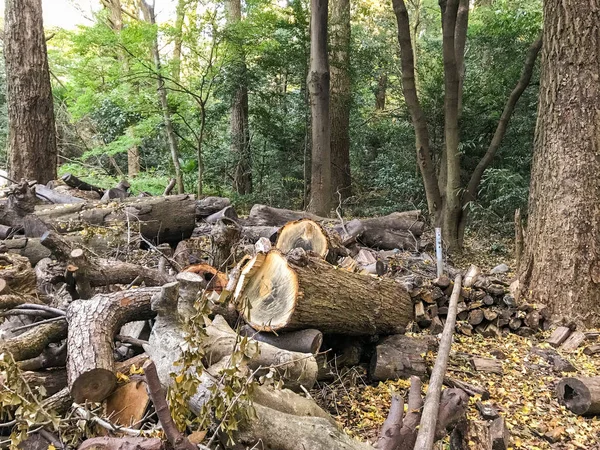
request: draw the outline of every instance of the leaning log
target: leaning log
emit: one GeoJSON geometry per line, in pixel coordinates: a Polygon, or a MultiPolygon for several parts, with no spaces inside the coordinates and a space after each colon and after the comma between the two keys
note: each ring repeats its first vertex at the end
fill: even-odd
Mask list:
{"type": "Polygon", "coordinates": [[[575,414],[588,416],[600,414],[600,377],[568,377],[559,381],[556,389],[559,402],[564,405],[575,414]]]}
{"type": "Polygon", "coordinates": [[[148,240],[164,242],[177,241],[190,237],[195,225],[195,213],[196,203],[192,195],[175,195],[166,197],[151,197],[82,203],[71,205],[46,206],[37,208],[35,214],[54,229],[61,233],[83,230],[88,225],[109,227],[116,224],[139,228],[141,234],[148,240]]]}
{"type": "Polygon", "coordinates": [[[275,249],[266,254],[258,254],[244,267],[234,294],[234,299],[246,322],[259,331],[293,330],[307,328],[316,328],[325,333],[337,333],[353,335],[392,334],[401,332],[412,318],[413,311],[411,298],[401,285],[392,280],[351,273],[342,269],[337,269],[320,258],[308,255],[302,248],[291,250],[287,257],[275,249]]]}
{"type": "Polygon", "coordinates": [[[113,339],[120,327],[129,321],[150,319],[154,316],[150,306],[150,301],[153,294],[159,292],[159,288],[144,288],[107,294],[99,294],[88,300],[77,300],[72,302],[67,309],[67,318],[69,325],[67,341],[68,352],[67,369],[70,392],[76,402],[92,401],[96,402],[104,400],[113,390],[117,381],[114,372],[113,339]]]}

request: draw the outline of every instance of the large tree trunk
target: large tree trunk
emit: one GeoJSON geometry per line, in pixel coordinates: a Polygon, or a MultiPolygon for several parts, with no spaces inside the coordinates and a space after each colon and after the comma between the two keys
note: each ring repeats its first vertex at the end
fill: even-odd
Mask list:
{"type": "Polygon", "coordinates": [[[540,93],[529,201],[529,223],[525,253],[521,266],[521,292],[527,293],[529,300],[549,305],[553,314],[570,317],[593,326],[600,326],[600,223],[598,219],[598,206],[600,202],[600,157],[600,119],[598,108],[600,101],[600,32],[597,14],[590,13],[594,2],[578,0],[564,4],[556,0],[547,0],[544,5],[544,33],[540,93]]]}
{"type": "Polygon", "coordinates": [[[350,140],[349,131],[351,96],[351,83],[349,69],[350,63],[349,59],[350,49],[350,0],[333,0],[331,14],[331,47],[330,60],[331,82],[331,107],[330,111],[331,127],[331,174],[332,192],[334,205],[340,200],[340,195],[342,201],[350,195],[351,189],[350,154],[350,140]]]}
{"type": "Polygon", "coordinates": [[[257,330],[270,331],[316,328],[324,333],[339,333],[353,335],[393,334],[401,332],[413,316],[412,300],[404,288],[396,281],[356,274],[337,268],[314,256],[309,256],[302,248],[295,248],[285,258],[277,249],[266,254],[259,254],[244,267],[235,291],[235,299],[247,323],[257,330]]]}
{"type": "MultiPolygon", "coordinates": [[[[247,70],[244,52],[239,42],[240,36],[234,31],[231,45],[234,50],[234,57],[232,68],[235,89],[233,95],[231,111],[231,149],[235,158],[234,189],[240,194],[247,194],[252,192],[252,169],[250,147],[250,138],[248,118],[248,101],[247,70]]],[[[234,29],[241,20],[241,0],[227,0],[226,4],[229,26],[234,29]]]]}
{"type": "MultiPolygon", "coordinates": [[[[152,46],[152,53],[156,70],[157,90],[167,137],[171,154],[172,161],[174,166],[178,192],[181,195],[184,191],[183,178],[179,160],[179,152],[177,140],[173,127],[171,119],[171,114],[168,102],[167,92],[164,79],[161,73],[161,63],[159,50],[158,37],[155,37],[152,46]]],[[[148,4],[145,0],[141,0],[140,4],[145,20],[152,25],[156,25],[154,8],[148,4]]]]}
{"type": "Polygon", "coordinates": [[[43,25],[41,0],[6,0],[5,23],[3,40],[6,71],[6,83],[8,102],[9,140],[9,155],[10,177],[16,180],[22,179],[35,180],[44,184],[56,178],[57,162],[57,149],[55,131],[55,121],[46,46],[43,25]]]}
{"type": "Polygon", "coordinates": [[[310,98],[312,125],[311,190],[309,209],[316,214],[323,216],[329,215],[331,198],[331,165],[329,96],[330,78],[327,49],[328,0],[311,0],[311,17],[310,30],[311,36],[310,65],[307,82],[310,98]]]}

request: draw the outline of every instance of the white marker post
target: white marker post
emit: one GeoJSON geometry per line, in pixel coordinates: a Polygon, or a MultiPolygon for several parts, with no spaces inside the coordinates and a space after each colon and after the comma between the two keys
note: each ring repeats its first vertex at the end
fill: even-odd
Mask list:
{"type": "Polygon", "coordinates": [[[437,271],[437,278],[441,277],[443,274],[443,264],[442,245],[442,241],[441,228],[435,228],[436,244],[436,249],[437,271]]]}

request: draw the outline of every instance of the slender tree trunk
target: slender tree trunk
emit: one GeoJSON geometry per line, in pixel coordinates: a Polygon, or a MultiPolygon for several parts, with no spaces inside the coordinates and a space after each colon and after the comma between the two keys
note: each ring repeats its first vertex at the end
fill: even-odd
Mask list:
{"type": "MultiPolygon", "coordinates": [[[[234,54],[234,60],[232,65],[235,81],[235,88],[231,110],[231,151],[235,155],[236,163],[234,178],[234,189],[240,194],[247,194],[252,192],[252,169],[250,145],[250,137],[248,117],[248,101],[247,70],[244,52],[239,42],[233,42],[232,46],[234,54]]],[[[233,27],[241,21],[241,0],[227,0],[226,5],[229,25],[233,27]]]]}
{"type": "Polygon", "coordinates": [[[387,85],[387,73],[383,73],[379,76],[377,89],[376,94],[376,99],[375,108],[377,111],[381,111],[385,110],[386,105],[387,85]]]}
{"type": "Polygon", "coordinates": [[[310,26],[311,40],[309,73],[307,79],[311,105],[312,127],[311,198],[309,206],[310,211],[322,216],[328,216],[330,211],[331,189],[330,119],[329,106],[330,78],[327,49],[328,0],[311,0],[311,22],[310,26]]]}
{"type": "Polygon", "coordinates": [[[409,0],[410,4],[412,8],[411,27],[410,29],[411,33],[411,45],[413,53],[413,62],[415,69],[414,77],[417,90],[419,89],[419,80],[417,68],[418,68],[418,35],[420,26],[421,12],[421,0],[409,0]]]}
{"type": "MultiPolygon", "coordinates": [[[[184,193],[183,179],[179,159],[179,153],[177,139],[173,129],[170,110],[168,103],[168,98],[164,80],[161,74],[161,63],[158,44],[158,38],[156,37],[153,44],[152,52],[156,69],[157,85],[157,90],[169,146],[174,167],[178,193],[180,194],[184,193]]],[[[148,4],[145,0],[141,0],[142,10],[146,21],[155,26],[154,7],[148,4]]]]}
{"type": "Polygon", "coordinates": [[[341,196],[342,201],[350,195],[351,191],[350,148],[350,139],[349,132],[351,97],[351,82],[349,70],[350,46],[350,0],[333,0],[331,12],[331,46],[330,57],[331,89],[330,93],[331,97],[330,117],[331,121],[331,176],[333,200],[336,205],[341,196]]]}
{"type": "Polygon", "coordinates": [[[415,131],[415,139],[418,165],[423,179],[429,212],[433,216],[436,224],[439,220],[442,204],[442,198],[437,182],[436,171],[432,159],[427,122],[419,101],[416,87],[414,61],[411,39],[411,33],[408,13],[403,0],[392,0],[398,26],[398,39],[401,51],[402,85],[405,100],[410,113],[415,131]]]}
{"type": "Polygon", "coordinates": [[[5,4],[5,23],[3,40],[6,75],[9,130],[9,159],[10,177],[16,180],[24,178],[44,184],[56,178],[57,168],[57,148],[54,110],[42,16],[42,7],[41,0],[7,0],[5,4]]]}
{"type": "Polygon", "coordinates": [[[451,251],[460,251],[460,243],[458,237],[458,229],[461,211],[460,192],[460,156],[458,148],[460,139],[458,121],[459,81],[455,48],[455,30],[458,8],[458,0],[448,0],[442,10],[444,81],[444,112],[445,126],[444,130],[447,171],[447,177],[445,189],[445,201],[443,227],[443,234],[445,242],[451,251]]]}
{"type": "MultiPolygon", "coordinates": [[[[109,27],[118,35],[120,34],[123,28],[123,17],[121,0],[102,0],[102,4],[109,11],[108,23],[109,27]]],[[[139,173],[140,167],[139,150],[137,146],[132,146],[128,151],[127,155],[128,163],[128,177],[134,177],[139,173]]],[[[127,56],[122,48],[118,48],[117,51],[118,58],[121,64],[124,73],[128,75],[129,69],[129,62],[127,56]]]]}
{"type": "Polygon", "coordinates": [[[173,71],[172,76],[174,80],[178,82],[180,81],[181,64],[182,40],[183,30],[183,25],[185,17],[185,7],[188,1],[189,0],[178,0],[176,10],[175,31],[173,55],[173,71]]]}
{"type": "Polygon", "coordinates": [[[199,199],[202,196],[203,192],[203,182],[204,168],[203,149],[202,151],[205,131],[206,125],[206,113],[204,104],[202,104],[200,114],[201,112],[201,122],[200,131],[198,137],[197,148],[198,168],[198,172],[197,193],[199,199]]]}
{"type": "Polygon", "coordinates": [[[529,201],[529,223],[520,280],[522,293],[531,301],[547,304],[557,316],[575,319],[591,326],[600,326],[600,167],[600,38],[599,1],[595,0],[574,0],[566,3],[555,0],[545,0],[544,5],[544,33],[539,103],[529,201]]]}

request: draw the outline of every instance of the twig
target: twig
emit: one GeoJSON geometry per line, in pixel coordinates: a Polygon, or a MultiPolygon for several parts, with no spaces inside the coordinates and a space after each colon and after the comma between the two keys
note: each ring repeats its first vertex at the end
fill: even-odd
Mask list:
{"type": "Polygon", "coordinates": [[[75,411],[81,418],[85,420],[94,422],[100,426],[110,431],[118,433],[122,433],[131,436],[143,436],[145,431],[120,426],[112,423],[98,416],[92,412],[87,410],[77,403],[73,403],[73,407],[75,411]]]}
{"type": "Polygon", "coordinates": [[[25,303],[13,308],[16,309],[23,309],[38,310],[47,312],[51,313],[56,316],[64,316],[67,314],[63,310],[45,305],[37,304],[25,303]]]}
{"type": "Polygon", "coordinates": [[[10,331],[16,332],[26,330],[35,327],[39,325],[55,322],[61,320],[66,320],[66,316],[58,316],[60,317],[55,317],[37,322],[29,324],[19,327],[14,328],[10,331]]]}

